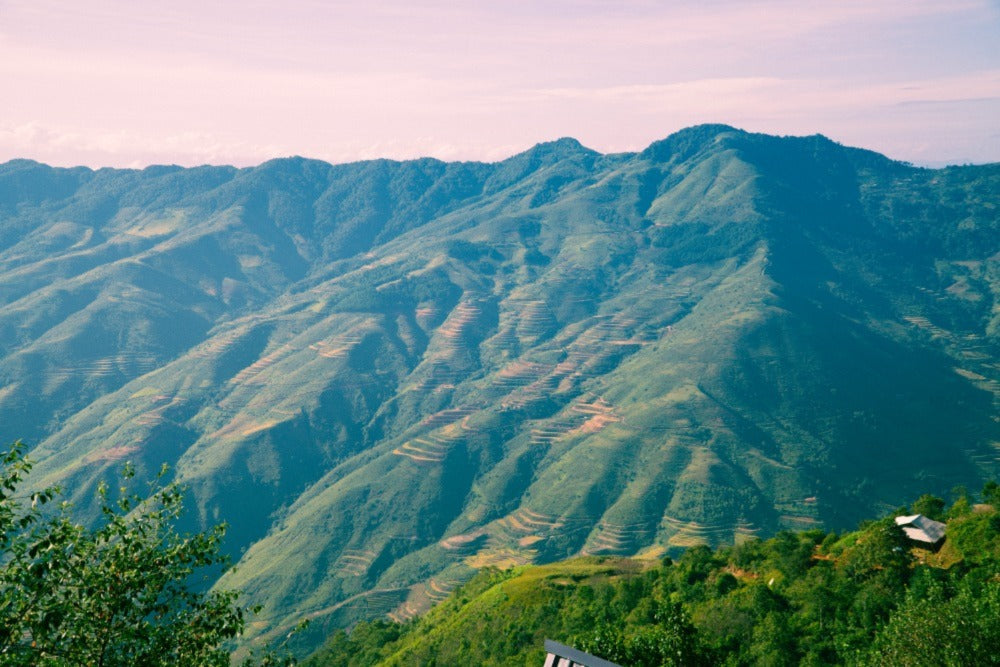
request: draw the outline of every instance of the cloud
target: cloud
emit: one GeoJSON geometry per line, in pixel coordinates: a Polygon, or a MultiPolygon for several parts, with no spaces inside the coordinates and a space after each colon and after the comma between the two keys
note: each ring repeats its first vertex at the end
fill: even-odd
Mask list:
{"type": "MultiPolygon", "coordinates": [[[[996,161],[997,143],[981,139],[994,129],[1000,96],[1000,69],[950,76],[859,85],[848,79],[804,79],[772,77],[707,78],[673,83],[614,86],[571,86],[510,90],[472,83],[458,91],[440,82],[386,78],[376,80],[377,91],[368,93],[369,77],[289,76],[257,77],[257,85],[270,91],[267,103],[258,105],[237,87],[224,106],[190,110],[204,115],[199,128],[176,130],[175,113],[185,117],[184,98],[163,97],[163,115],[140,113],[110,122],[95,117],[60,123],[58,117],[0,125],[0,159],[31,157],[56,164],[139,166],[157,161],[182,164],[225,163],[247,166],[275,157],[296,154],[337,162],[388,157],[400,159],[429,156],[450,160],[498,160],[540,141],[570,134],[602,152],[635,150],[682,127],[703,122],[724,122],[755,131],[785,134],[822,132],[848,144],[866,146],[907,160],[996,161]],[[245,119],[239,115],[244,105],[253,113],[245,119]],[[270,128],[292,125],[278,133],[270,128]]],[[[225,82],[208,73],[199,85],[206,91],[225,82]]]]}
{"type": "Polygon", "coordinates": [[[167,135],[126,131],[96,131],[50,127],[35,121],[14,126],[0,124],[0,155],[9,158],[27,156],[59,166],[92,165],[127,167],[142,167],[149,164],[148,156],[156,155],[161,163],[174,163],[190,166],[204,164],[236,163],[241,166],[257,164],[275,156],[288,155],[280,146],[271,144],[258,144],[242,141],[224,141],[215,136],[192,132],[167,135]]]}
{"type": "Polygon", "coordinates": [[[440,136],[410,136],[368,141],[361,138],[343,141],[333,145],[314,144],[311,151],[304,146],[279,143],[259,143],[227,139],[211,133],[186,132],[169,135],[131,131],[96,131],[51,127],[36,121],[17,125],[0,125],[0,162],[20,157],[28,157],[57,166],[74,166],[81,165],[138,168],[148,166],[151,162],[187,166],[206,164],[229,164],[237,166],[253,166],[273,158],[300,155],[337,163],[384,158],[409,159],[429,156],[444,160],[467,160],[494,161],[501,160],[527,148],[521,143],[499,143],[486,139],[468,143],[443,140],[440,136]]]}
{"type": "Polygon", "coordinates": [[[494,159],[556,136],[573,135],[595,148],[612,151],[636,148],[685,125],[713,120],[778,133],[817,131],[868,140],[862,124],[883,127],[886,113],[918,114],[909,107],[941,101],[949,111],[920,117],[941,124],[917,133],[955,141],[949,129],[959,118],[971,133],[995,129],[989,110],[970,115],[971,99],[998,96],[1000,60],[992,44],[997,13],[981,0],[840,0],[715,0],[672,2],[627,0],[611,5],[596,0],[380,2],[367,4],[294,0],[279,7],[261,0],[240,3],[186,0],[156,5],[113,0],[84,0],[71,6],[52,0],[5,3],[0,28],[0,83],[6,92],[0,157],[27,155],[64,163],[116,164],[214,161],[248,164],[277,155],[296,153],[337,161],[386,156],[403,158],[429,154],[451,159],[494,159]]]}
{"type": "Polygon", "coordinates": [[[822,109],[860,110],[868,108],[909,103],[958,102],[980,99],[993,99],[1000,95],[1000,69],[927,79],[894,81],[860,85],[851,79],[833,77],[826,79],[804,79],[773,77],[750,77],[708,78],[674,83],[595,87],[567,87],[525,90],[522,95],[529,102],[567,101],[577,104],[610,104],[641,107],[655,113],[666,110],[699,112],[708,108],[739,110],[776,111],[783,108],[796,114],[822,109]]]}

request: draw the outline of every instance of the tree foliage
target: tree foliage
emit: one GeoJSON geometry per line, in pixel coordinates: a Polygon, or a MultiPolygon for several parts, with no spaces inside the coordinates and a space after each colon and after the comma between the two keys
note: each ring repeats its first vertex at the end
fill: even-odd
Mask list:
{"type": "Polygon", "coordinates": [[[983,666],[1000,664],[1000,656],[996,653],[1000,644],[1000,584],[993,580],[975,592],[968,586],[963,586],[954,597],[950,598],[939,586],[924,596],[910,595],[892,616],[888,623],[878,634],[865,663],[872,665],[904,665],[983,666]]]}
{"type": "MultiPolygon", "coordinates": [[[[658,564],[621,558],[591,558],[501,572],[482,572],[426,616],[401,626],[382,621],[360,624],[350,633],[340,632],[306,664],[328,666],[436,664],[541,664],[543,638],[551,638],[624,665],[820,665],[824,664],[977,665],[999,664],[1000,634],[1000,510],[980,504],[975,511],[955,513],[954,505],[971,501],[960,493],[951,508],[937,508],[949,517],[946,542],[937,551],[915,547],[890,517],[864,523],[859,530],[842,535],[820,531],[783,532],[768,540],[755,540],[715,550],[702,546],[689,548],[676,559],[666,558],[658,564]]],[[[997,486],[987,485],[983,498],[995,503],[997,486]]],[[[926,495],[917,502],[931,509],[940,503],[926,495]]]]}
{"type": "MultiPolygon", "coordinates": [[[[0,663],[7,665],[87,666],[134,665],[230,665],[230,655],[225,643],[241,635],[249,610],[237,605],[237,591],[200,591],[195,573],[225,564],[219,549],[225,526],[192,535],[180,535],[173,526],[182,510],[183,492],[176,484],[154,485],[146,498],[127,492],[123,485],[114,499],[104,483],[98,488],[102,518],[98,525],[90,529],[73,521],[68,502],[57,502],[58,489],[46,489],[26,495],[18,495],[31,466],[19,442],[0,455],[0,663]]],[[[263,664],[276,664],[275,656],[264,657],[263,664]]],[[[124,480],[135,475],[126,465],[124,480]]]]}

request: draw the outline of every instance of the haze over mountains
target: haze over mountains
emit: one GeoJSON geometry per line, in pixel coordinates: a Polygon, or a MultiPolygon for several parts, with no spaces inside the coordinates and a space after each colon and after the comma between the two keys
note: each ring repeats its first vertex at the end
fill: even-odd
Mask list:
{"type": "Polygon", "coordinates": [[[190,489],[193,524],[230,523],[228,542],[240,565],[220,581],[266,606],[254,632],[268,638],[305,613],[314,617],[312,640],[355,618],[388,614],[404,619],[426,608],[478,568],[551,560],[575,554],[658,554],[700,543],[726,543],[787,528],[845,528],[929,491],[941,493],[960,483],[975,488],[998,472],[1000,372],[1000,165],[925,170],[815,137],[779,138],[702,125],[678,133],[636,154],[601,155],[565,138],[495,164],[379,161],[336,165],[292,157],[250,168],[56,169],[25,160],[0,165],[0,415],[6,438],[32,442],[38,483],[61,483],[85,512],[97,482],[132,460],[147,478],[167,462],[190,489]]]}

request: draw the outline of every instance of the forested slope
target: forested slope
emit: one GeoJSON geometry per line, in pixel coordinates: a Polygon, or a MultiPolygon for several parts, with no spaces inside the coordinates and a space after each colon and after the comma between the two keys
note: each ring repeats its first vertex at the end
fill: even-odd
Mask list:
{"type": "Polygon", "coordinates": [[[250,632],[261,640],[279,636],[306,614],[314,619],[305,647],[359,618],[418,614],[482,568],[551,561],[574,555],[675,555],[690,545],[731,543],[785,529],[846,528],[924,491],[942,493],[960,483],[976,488],[997,471],[1000,166],[922,170],[817,137],[778,138],[704,125],[678,133],[636,154],[601,155],[567,138],[493,164],[373,161],[339,166],[292,157],[249,168],[55,169],[23,160],[0,165],[0,417],[8,436],[31,442],[37,484],[62,483],[83,515],[94,511],[94,487],[130,460],[146,479],[167,462],[189,490],[192,529],[229,522],[228,550],[240,564],[220,585],[241,588],[268,609],[250,632]]]}
{"type": "Polygon", "coordinates": [[[675,561],[591,557],[503,571],[484,571],[425,616],[402,625],[381,621],[360,624],[348,635],[340,631],[305,664],[311,667],[431,664],[522,665],[544,662],[543,640],[550,637],[627,666],[804,664],[987,665],[1000,663],[996,648],[1000,643],[1000,495],[991,484],[988,496],[994,504],[973,505],[961,494],[946,514],[940,500],[924,495],[911,511],[930,511],[947,522],[947,539],[937,551],[912,545],[890,518],[866,523],[857,531],[839,534],[820,531],[784,532],[773,538],[720,549],[691,548],[675,561]]]}

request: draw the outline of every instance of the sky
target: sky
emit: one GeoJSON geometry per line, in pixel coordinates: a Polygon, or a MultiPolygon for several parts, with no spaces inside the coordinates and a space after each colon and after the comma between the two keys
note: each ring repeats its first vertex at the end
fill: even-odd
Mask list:
{"type": "Polygon", "coordinates": [[[502,1],[176,0],[0,0],[0,162],[23,157],[58,165],[138,167],[154,164],[257,164],[270,158],[297,155],[337,162],[385,157],[399,159],[429,156],[447,160],[499,160],[542,142],[569,135],[601,152],[635,151],[684,127],[710,122],[779,135],[823,134],[840,143],[873,149],[898,159],[929,166],[1000,161],[1000,0],[506,0],[502,1]]]}

